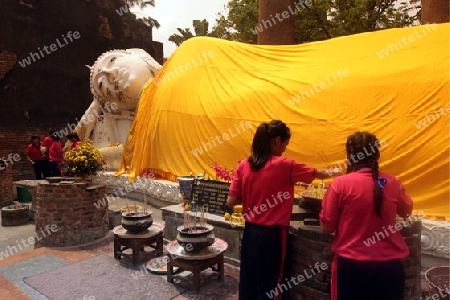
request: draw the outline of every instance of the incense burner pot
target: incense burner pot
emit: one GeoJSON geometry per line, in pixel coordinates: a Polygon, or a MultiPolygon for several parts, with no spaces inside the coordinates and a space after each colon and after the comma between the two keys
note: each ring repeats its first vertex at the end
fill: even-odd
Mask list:
{"type": "Polygon", "coordinates": [[[185,227],[184,225],[178,227],[177,229],[178,233],[176,239],[180,245],[184,249],[186,253],[198,253],[203,249],[213,244],[215,240],[215,236],[213,232],[213,226],[209,224],[203,224],[201,225],[197,223],[196,226],[185,227]]]}
{"type": "Polygon", "coordinates": [[[121,223],[123,227],[129,231],[134,233],[138,233],[147,230],[152,224],[153,223],[152,212],[126,212],[122,213],[122,221],[121,223]]]}

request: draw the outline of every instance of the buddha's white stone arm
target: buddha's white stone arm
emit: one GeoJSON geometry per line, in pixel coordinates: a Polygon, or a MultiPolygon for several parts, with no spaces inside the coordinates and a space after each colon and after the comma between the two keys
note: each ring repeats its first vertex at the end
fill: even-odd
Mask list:
{"type": "Polygon", "coordinates": [[[95,98],[89,107],[81,118],[76,127],[74,131],[77,133],[81,141],[84,141],[89,138],[97,122],[97,116],[100,115],[102,106],[101,105],[97,99],[96,100],[95,98]]]}

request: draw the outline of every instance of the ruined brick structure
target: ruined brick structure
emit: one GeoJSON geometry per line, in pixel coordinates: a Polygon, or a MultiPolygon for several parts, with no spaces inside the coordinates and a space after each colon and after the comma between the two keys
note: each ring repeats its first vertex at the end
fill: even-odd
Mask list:
{"type": "Polygon", "coordinates": [[[79,245],[89,243],[104,237],[109,231],[108,205],[97,207],[94,204],[103,197],[106,192],[106,186],[89,186],[88,183],[81,182],[69,183],[63,183],[58,180],[54,183],[39,184],[37,190],[37,195],[36,204],[37,210],[35,219],[36,229],[35,233],[41,239],[36,241],[35,247],[51,246],[60,247],[79,245]],[[48,228],[52,227],[57,229],[48,234],[48,228]]]}
{"type": "Polygon", "coordinates": [[[10,153],[19,153],[22,159],[11,167],[13,180],[34,179],[33,169],[26,159],[26,148],[32,134],[37,134],[43,139],[50,127],[60,130],[66,128],[68,124],[75,124],[92,102],[89,83],[89,70],[85,65],[92,65],[100,54],[113,49],[141,48],[148,52],[161,64],[163,59],[162,43],[152,41],[152,29],[139,21],[129,12],[123,0],[51,0],[47,1],[31,0],[5,0],[0,2],[0,94],[0,158],[10,153]],[[68,32],[79,32],[79,38],[70,40],[68,36],[68,32]],[[24,64],[24,59],[29,59],[32,52],[34,58],[29,65],[24,64]],[[50,48],[52,44],[56,45],[54,51],[50,48]]]}

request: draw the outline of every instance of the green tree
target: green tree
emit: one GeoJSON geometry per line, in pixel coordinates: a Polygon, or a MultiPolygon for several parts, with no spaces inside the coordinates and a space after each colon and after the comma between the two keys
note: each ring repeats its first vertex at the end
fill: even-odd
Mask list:
{"type": "Polygon", "coordinates": [[[216,23],[212,30],[211,36],[231,40],[248,43],[257,44],[257,36],[251,30],[258,24],[258,0],[230,0],[224,10],[225,11],[219,13],[216,19],[216,23]]]}
{"type": "Polygon", "coordinates": [[[178,46],[179,46],[185,41],[195,36],[209,36],[210,35],[209,28],[209,22],[205,19],[201,20],[193,20],[192,22],[194,30],[195,35],[192,32],[190,28],[177,28],[178,32],[171,35],[168,39],[170,41],[174,43],[178,46]]]}
{"type": "MultiPolygon", "coordinates": [[[[155,7],[155,0],[125,0],[125,2],[128,6],[132,7],[134,6],[138,7],[142,9],[148,7],[146,6],[150,6],[155,7]]],[[[137,20],[148,26],[157,28],[157,30],[160,26],[160,23],[155,19],[151,17],[147,16],[142,16],[142,14],[140,13],[135,12],[135,14],[139,17],[141,17],[137,20]]]]}
{"type": "MultiPolygon", "coordinates": [[[[296,21],[296,41],[299,43],[329,39],[334,37],[389,28],[405,27],[419,24],[420,16],[420,0],[319,0],[301,1],[296,0],[297,6],[295,15],[296,21]],[[311,5],[299,5],[306,2],[311,5]]],[[[258,8],[259,0],[230,0],[227,5],[225,11],[219,13],[212,31],[212,35],[221,38],[248,43],[256,43],[256,36],[258,32],[258,8]]]]}

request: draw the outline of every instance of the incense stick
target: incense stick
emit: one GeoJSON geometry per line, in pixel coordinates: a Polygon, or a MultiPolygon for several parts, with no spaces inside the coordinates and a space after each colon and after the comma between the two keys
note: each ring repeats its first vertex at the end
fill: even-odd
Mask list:
{"type": "Polygon", "coordinates": [[[146,190],[144,190],[144,214],[148,213],[147,212],[147,197],[146,190]]]}
{"type": "Polygon", "coordinates": [[[318,154],[328,167],[331,169],[333,168],[331,164],[323,152],[324,151],[319,151],[318,154]]]}

